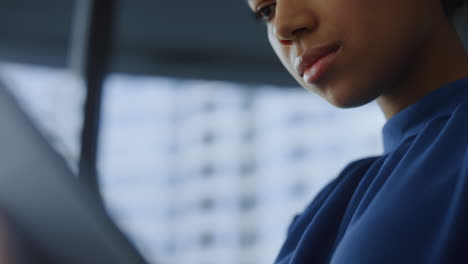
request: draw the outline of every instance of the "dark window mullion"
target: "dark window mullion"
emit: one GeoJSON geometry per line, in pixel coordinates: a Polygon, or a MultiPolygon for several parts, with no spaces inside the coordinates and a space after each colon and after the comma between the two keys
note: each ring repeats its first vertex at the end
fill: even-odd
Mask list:
{"type": "Polygon", "coordinates": [[[77,0],[73,33],[71,40],[70,61],[70,66],[79,76],[82,79],[86,89],[86,99],[84,109],[84,122],[82,131],[81,146],[81,151],[79,165],[79,176],[81,180],[99,195],[99,191],[97,169],[97,154],[102,93],[103,89],[103,82],[108,72],[114,17],[115,0],[77,0]]]}

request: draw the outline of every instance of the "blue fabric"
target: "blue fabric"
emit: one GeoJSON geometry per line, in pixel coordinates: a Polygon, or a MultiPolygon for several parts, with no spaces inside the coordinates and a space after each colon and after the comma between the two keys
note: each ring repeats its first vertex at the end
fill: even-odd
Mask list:
{"type": "Polygon", "coordinates": [[[340,175],[323,189],[302,214],[296,217],[289,229],[287,239],[275,263],[283,264],[330,263],[337,264],[454,263],[468,263],[468,78],[444,85],[388,120],[383,129],[384,143],[384,155],[360,160],[349,164],[340,175]]]}

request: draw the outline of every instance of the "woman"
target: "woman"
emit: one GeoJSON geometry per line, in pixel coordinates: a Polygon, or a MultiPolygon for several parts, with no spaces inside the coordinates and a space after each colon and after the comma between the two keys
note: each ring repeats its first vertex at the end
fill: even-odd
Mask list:
{"type": "Polygon", "coordinates": [[[394,263],[468,263],[468,55],[450,21],[455,10],[463,1],[438,0],[247,0],[258,19],[266,22],[269,42],[285,67],[304,88],[314,92],[338,107],[360,106],[376,99],[388,120],[383,129],[384,152],[382,156],[360,160],[349,164],[338,177],[323,189],[302,214],[295,218],[288,231],[288,237],[275,263],[343,263],[347,264],[394,263]]]}

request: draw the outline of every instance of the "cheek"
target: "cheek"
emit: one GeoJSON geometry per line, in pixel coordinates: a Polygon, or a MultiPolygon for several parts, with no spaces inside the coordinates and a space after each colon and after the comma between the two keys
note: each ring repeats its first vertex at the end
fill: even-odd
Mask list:
{"type": "Polygon", "coordinates": [[[270,45],[277,56],[281,61],[284,65],[288,56],[284,49],[277,40],[270,26],[268,28],[268,40],[270,44],[270,45]]]}
{"type": "Polygon", "coordinates": [[[279,43],[274,35],[272,30],[269,27],[268,32],[268,39],[271,46],[273,50],[283,65],[291,75],[297,79],[296,73],[292,63],[295,59],[290,57],[293,55],[291,54],[291,50],[294,46],[284,46],[279,43]]]}
{"type": "Polygon", "coordinates": [[[425,23],[424,15],[418,14],[416,6],[408,3],[417,1],[400,0],[388,1],[384,0],[380,1],[372,1],[373,4],[366,0],[350,0],[357,5],[353,6],[347,4],[342,8],[348,11],[334,21],[338,21],[337,26],[342,33],[345,56],[341,68],[357,78],[365,82],[383,83],[387,80],[392,78],[408,64],[408,58],[424,43],[424,39],[428,34],[428,28],[425,23]],[[367,8],[358,9],[364,3],[368,3],[367,8]]]}
{"type": "Polygon", "coordinates": [[[320,84],[320,90],[325,98],[334,105],[341,107],[348,107],[362,105],[378,97],[384,90],[397,84],[399,78],[404,78],[405,70],[410,66],[412,54],[418,51],[423,44],[430,31],[430,27],[427,26],[428,16],[418,11],[414,3],[420,1],[396,0],[391,1],[383,0],[330,0],[325,9],[327,13],[322,13],[330,23],[322,26],[333,36],[337,36],[342,42],[343,53],[333,70],[332,74],[328,81],[320,84]]]}
{"type": "Polygon", "coordinates": [[[282,51],[280,47],[278,42],[277,42],[272,29],[270,28],[272,27],[268,27],[267,32],[268,36],[268,40],[273,50],[279,58],[283,57],[284,56],[282,51]]]}

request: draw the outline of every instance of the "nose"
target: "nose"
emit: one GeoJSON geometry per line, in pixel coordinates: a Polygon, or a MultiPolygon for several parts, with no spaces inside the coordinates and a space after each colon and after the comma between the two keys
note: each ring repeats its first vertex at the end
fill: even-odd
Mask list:
{"type": "Polygon", "coordinates": [[[314,11],[306,7],[310,2],[306,5],[307,1],[301,0],[278,0],[276,5],[274,22],[273,23],[273,31],[275,36],[282,45],[291,45],[295,40],[299,39],[302,35],[312,31],[317,27],[318,23],[317,18],[314,11]]]}

